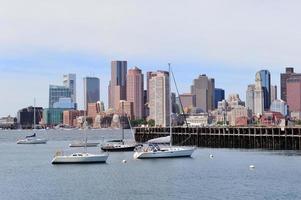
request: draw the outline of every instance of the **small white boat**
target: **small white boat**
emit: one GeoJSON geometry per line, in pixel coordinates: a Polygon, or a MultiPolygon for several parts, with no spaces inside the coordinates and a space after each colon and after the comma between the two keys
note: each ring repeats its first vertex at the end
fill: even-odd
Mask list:
{"type": "Polygon", "coordinates": [[[149,146],[147,147],[138,147],[135,152],[133,157],[136,159],[141,159],[160,158],[170,158],[187,157],[191,157],[191,156],[195,149],[194,147],[160,147],[156,144],[149,144],[149,146]]]}
{"type": "Polygon", "coordinates": [[[99,142],[87,142],[87,143],[84,141],[74,141],[76,142],[71,142],[73,143],[69,144],[69,147],[97,147],[99,144],[99,142]]]}
{"type": "Polygon", "coordinates": [[[46,144],[47,142],[47,140],[46,139],[32,138],[25,138],[27,139],[22,139],[17,141],[17,144],[46,144]]]}
{"type": "Polygon", "coordinates": [[[60,152],[57,152],[55,156],[52,161],[52,164],[80,164],[99,163],[105,163],[109,155],[107,154],[99,154],[81,153],[74,153],[70,155],[64,155],[60,152]]]}

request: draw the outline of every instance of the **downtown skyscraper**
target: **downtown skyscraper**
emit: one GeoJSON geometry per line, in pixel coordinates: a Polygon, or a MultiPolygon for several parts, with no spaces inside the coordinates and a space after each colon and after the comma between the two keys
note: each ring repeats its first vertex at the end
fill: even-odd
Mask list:
{"type": "Polygon", "coordinates": [[[126,94],[126,90],[127,66],[127,61],[112,61],[111,64],[111,79],[109,83],[108,90],[108,96],[109,108],[111,108],[116,111],[119,109],[120,101],[121,100],[126,100],[127,95],[126,94]]]}
{"type": "Polygon", "coordinates": [[[169,124],[170,107],[169,106],[171,98],[170,99],[169,77],[169,73],[165,71],[156,71],[158,72],[153,72],[151,73],[151,77],[149,77],[149,108],[150,112],[149,119],[154,119],[155,123],[156,126],[160,126],[167,127],[169,124]]]}
{"type": "Polygon", "coordinates": [[[63,85],[68,88],[70,89],[71,99],[72,102],[76,104],[77,100],[76,102],[76,74],[66,74],[64,75],[63,76],[63,85]]]}
{"type": "Polygon", "coordinates": [[[99,101],[100,101],[100,82],[99,78],[95,77],[84,77],[83,81],[84,91],[84,106],[85,110],[88,110],[88,104],[91,103],[95,103],[99,101]]]}
{"type": "Polygon", "coordinates": [[[128,71],[127,78],[127,93],[126,91],[127,97],[127,101],[129,102],[133,102],[133,106],[134,116],[135,119],[142,119],[144,116],[144,87],[143,80],[144,82],[144,77],[140,68],[134,67],[133,69],[129,69],[128,71]]]}
{"type": "Polygon", "coordinates": [[[209,78],[204,74],[203,74],[198,77],[198,78],[193,80],[193,83],[191,87],[191,94],[195,95],[196,97],[196,106],[197,108],[201,108],[204,112],[207,112],[214,109],[215,100],[215,81],[213,78],[209,78]]]}

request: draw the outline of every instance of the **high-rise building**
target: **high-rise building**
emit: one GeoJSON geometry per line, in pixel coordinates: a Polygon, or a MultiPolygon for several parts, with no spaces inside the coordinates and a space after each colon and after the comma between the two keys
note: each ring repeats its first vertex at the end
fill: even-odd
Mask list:
{"type": "Polygon", "coordinates": [[[192,94],[188,93],[183,94],[179,95],[180,104],[182,104],[184,112],[186,113],[190,111],[193,107],[196,107],[196,96],[192,94]]]}
{"type": "Polygon", "coordinates": [[[287,88],[286,86],[287,92],[287,103],[289,107],[289,110],[293,112],[301,112],[301,76],[297,75],[292,75],[291,77],[287,79],[287,88]]]}
{"type": "Polygon", "coordinates": [[[49,88],[49,108],[53,108],[54,103],[59,102],[60,98],[71,98],[71,93],[69,88],[64,86],[50,85],[49,88]]]}
{"type": "Polygon", "coordinates": [[[76,104],[77,100],[76,102],[76,74],[65,74],[67,75],[63,75],[63,85],[66,87],[70,89],[71,98],[72,102],[76,104]]]}
{"type": "Polygon", "coordinates": [[[290,67],[286,67],[286,71],[285,73],[281,73],[280,76],[280,91],[281,89],[280,94],[281,92],[280,98],[285,101],[287,101],[287,87],[286,83],[288,78],[292,75],[296,73],[294,73],[294,68],[290,67]]]}
{"type": "Polygon", "coordinates": [[[20,128],[25,129],[29,129],[34,128],[34,124],[39,124],[43,116],[43,108],[41,107],[35,107],[29,106],[31,107],[24,108],[18,111],[17,116],[17,122],[20,127],[20,128]],[[35,122],[34,121],[35,118],[35,122]],[[35,114],[35,117],[34,116],[35,114]]]}
{"type": "Polygon", "coordinates": [[[254,97],[254,113],[257,115],[262,115],[264,111],[264,93],[262,85],[262,77],[259,71],[258,73],[257,71],[256,76],[255,82],[254,97]]]}
{"type": "Polygon", "coordinates": [[[277,86],[275,85],[271,85],[271,91],[270,89],[271,93],[271,102],[274,102],[272,101],[277,100],[277,86]]]}
{"type": "Polygon", "coordinates": [[[282,100],[276,100],[278,99],[274,100],[271,104],[270,111],[274,112],[278,112],[282,114],[283,116],[287,116],[288,114],[288,106],[286,102],[282,100]]]}
{"type": "Polygon", "coordinates": [[[120,100],[126,100],[126,87],[127,67],[127,61],[112,61],[111,64],[111,79],[109,83],[108,92],[109,108],[111,108],[115,110],[115,111],[118,110],[120,100]]]}
{"type": "Polygon", "coordinates": [[[143,84],[144,80],[142,72],[139,68],[135,67],[133,69],[129,69],[128,71],[127,78],[127,92],[126,90],[127,97],[127,101],[132,102],[133,102],[134,118],[137,119],[142,119],[144,116],[144,86],[143,84]]]}
{"type": "Polygon", "coordinates": [[[264,110],[268,110],[270,109],[271,99],[271,91],[270,93],[271,87],[271,76],[269,71],[267,70],[260,70],[260,71],[256,73],[258,73],[260,74],[261,80],[261,84],[263,92],[264,100],[264,110]]]}
{"type": "Polygon", "coordinates": [[[152,72],[151,77],[149,80],[149,106],[150,112],[149,119],[153,119],[155,121],[155,125],[157,126],[161,126],[165,127],[169,125],[170,106],[169,81],[169,73],[165,71],[159,71],[155,72],[152,72]]]}
{"type": "Polygon", "coordinates": [[[254,113],[255,109],[254,104],[255,86],[254,84],[250,84],[250,86],[249,84],[246,92],[246,107],[254,113]]]}
{"type": "Polygon", "coordinates": [[[89,102],[90,103],[95,103],[99,101],[100,99],[100,82],[99,78],[95,77],[86,77],[83,79],[84,91],[84,107],[87,112],[89,102]]]}
{"type": "Polygon", "coordinates": [[[225,91],[223,89],[219,88],[215,88],[214,91],[214,96],[215,96],[214,100],[215,104],[214,102],[214,107],[217,108],[218,106],[218,102],[224,100],[225,98],[225,91]]]}
{"type": "Polygon", "coordinates": [[[191,94],[194,94],[196,97],[196,107],[200,108],[205,112],[207,112],[209,110],[213,110],[214,108],[214,87],[215,89],[214,79],[208,79],[208,77],[204,74],[202,75],[201,75],[196,79],[194,79],[193,84],[191,87],[191,94]]]}

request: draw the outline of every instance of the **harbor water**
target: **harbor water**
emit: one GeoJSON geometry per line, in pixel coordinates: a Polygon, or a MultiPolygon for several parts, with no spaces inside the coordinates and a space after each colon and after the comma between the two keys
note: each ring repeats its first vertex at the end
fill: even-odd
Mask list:
{"type": "MultiPolygon", "coordinates": [[[[17,145],[15,141],[33,133],[32,131],[10,131],[0,130],[0,200],[47,200],[95,200],[108,199],[112,200],[127,199],[143,200],[154,199],[158,200],[185,199],[207,199],[220,200],[227,199],[231,200],[236,199],[301,199],[301,151],[280,151],[233,149],[198,148],[191,158],[140,160],[133,159],[133,152],[111,152],[106,164],[73,165],[52,165],[51,161],[56,151],[61,150],[68,153],[84,150],[81,148],[70,149],[68,146],[71,141],[85,139],[85,131],[77,130],[42,130],[36,131],[37,136],[49,139],[47,144],[35,145],[17,145]]],[[[98,141],[121,138],[120,130],[87,130],[88,141],[98,141]]],[[[87,148],[90,153],[100,152],[100,147],[96,148],[87,148]]],[[[131,131],[126,131],[126,139],[132,139],[131,131]]]]}

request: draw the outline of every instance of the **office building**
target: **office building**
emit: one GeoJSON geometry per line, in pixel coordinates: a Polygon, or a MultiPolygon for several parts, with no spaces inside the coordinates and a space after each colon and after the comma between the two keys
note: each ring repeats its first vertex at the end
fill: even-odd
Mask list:
{"type": "Polygon", "coordinates": [[[127,68],[127,61],[112,61],[111,64],[111,79],[109,83],[108,89],[108,93],[109,107],[116,111],[117,110],[118,110],[120,100],[126,100],[127,95],[126,94],[126,88],[127,68]]]}
{"type": "Polygon", "coordinates": [[[271,102],[274,102],[272,101],[277,100],[277,86],[276,85],[272,85],[271,88],[270,92],[271,90],[271,102]]]}
{"type": "Polygon", "coordinates": [[[99,78],[95,77],[86,77],[83,79],[84,83],[84,107],[87,112],[89,102],[90,103],[95,103],[99,101],[100,99],[100,82],[99,78]]]}
{"type": "Polygon", "coordinates": [[[215,96],[214,100],[215,104],[214,102],[214,108],[217,108],[218,106],[218,102],[224,100],[225,98],[225,91],[223,89],[219,88],[215,88],[214,91],[214,98],[215,96]]]}
{"type": "Polygon", "coordinates": [[[49,108],[53,108],[54,103],[59,102],[60,98],[71,98],[71,93],[69,88],[64,86],[52,85],[50,85],[49,88],[49,108]]]}
{"type": "Polygon", "coordinates": [[[261,79],[261,84],[263,92],[264,104],[264,110],[269,110],[271,102],[271,91],[270,93],[271,87],[271,76],[269,71],[267,70],[260,70],[260,71],[256,73],[259,74],[261,79]]]}
{"type": "Polygon", "coordinates": [[[213,110],[214,108],[214,90],[215,86],[214,79],[212,79],[208,78],[204,73],[203,75],[201,75],[196,79],[193,80],[193,84],[191,87],[191,94],[195,95],[196,97],[196,107],[198,107],[205,111],[206,112],[208,112],[208,110],[213,110]]]}
{"type": "Polygon", "coordinates": [[[76,104],[77,100],[76,102],[76,74],[65,74],[67,75],[63,75],[63,85],[68,88],[69,88],[70,92],[70,96],[73,104],[74,103],[76,104]]]}
{"type": "Polygon", "coordinates": [[[158,71],[156,72],[152,72],[149,81],[149,106],[150,112],[149,119],[153,119],[155,121],[155,125],[157,126],[161,126],[165,127],[169,126],[170,105],[169,82],[169,72],[163,71],[158,71]]]}
{"type": "Polygon", "coordinates": [[[196,107],[196,96],[193,94],[188,93],[184,93],[184,94],[179,95],[179,98],[180,102],[178,103],[182,104],[184,112],[185,113],[189,113],[193,107],[196,107]]]}
{"type": "Polygon", "coordinates": [[[34,124],[38,125],[41,120],[43,115],[43,108],[41,107],[35,107],[29,106],[31,107],[24,108],[18,111],[17,116],[17,122],[20,127],[20,128],[25,129],[30,129],[34,127],[34,124]],[[34,110],[35,112],[35,123],[34,120],[34,110]]]}
{"type": "Polygon", "coordinates": [[[139,68],[135,67],[133,69],[129,69],[128,71],[127,78],[127,92],[126,90],[127,97],[127,101],[132,102],[133,102],[133,106],[134,110],[133,109],[135,119],[142,119],[144,116],[144,86],[143,81],[144,83],[144,78],[142,72],[139,68]]]}
{"type": "Polygon", "coordinates": [[[262,115],[264,111],[264,93],[262,85],[262,77],[260,72],[257,72],[256,75],[255,83],[254,94],[254,111],[255,115],[262,115]]]}
{"type": "Polygon", "coordinates": [[[285,73],[281,73],[280,76],[280,98],[285,101],[287,102],[287,79],[291,77],[293,75],[297,75],[301,76],[301,74],[297,74],[294,72],[294,68],[290,67],[286,67],[285,69],[285,73]]]}
{"type": "Polygon", "coordinates": [[[270,110],[272,112],[278,112],[282,114],[284,116],[288,116],[288,106],[286,102],[282,100],[274,100],[271,105],[270,110]]]}
{"type": "Polygon", "coordinates": [[[255,105],[254,101],[255,97],[254,99],[255,91],[255,86],[254,84],[250,84],[250,86],[249,84],[246,92],[246,106],[250,111],[251,109],[251,111],[253,114],[255,110],[254,103],[255,105]]]}
{"type": "Polygon", "coordinates": [[[301,76],[297,75],[292,75],[291,77],[287,79],[287,88],[287,103],[289,107],[289,110],[293,112],[301,112],[301,76]]]}

